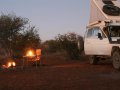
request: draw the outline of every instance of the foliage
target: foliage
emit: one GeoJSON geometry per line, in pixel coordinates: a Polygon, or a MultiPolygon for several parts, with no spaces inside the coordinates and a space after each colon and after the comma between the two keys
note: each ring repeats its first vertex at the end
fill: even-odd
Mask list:
{"type": "Polygon", "coordinates": [[[42,45],[43,47],[42,48],[44,52],[49,53],[57,53],[55,52],[60,51],[60,49],[59,42],[56,40],[49,40],[45,41],[42,45]]]}
{"type": "Polygon", "coordinates": [[[80,36],[74,33],[66,33],[68,34],[61,35],[59,34],[56,38],[56,39],[59,43],[62,48],[66,51],[71,59],[79,59],[79,56],[83,49],[83,38],[80,36]],[[81,45],[78,49],[78,42],[79,40],[79,45],[81,45]]]}
{"type": "Polygon", "coordinates": [[[20,54],[21,53],[25,50],[22,50],[28,47],[32,47],[33,48],[38,47],[38,46],[40,42],[40,38],[38,34],[37,33],[37,29],[34,27],[27,27],[28,23],[29,25],[29,20],[27,18],[23,18],[12,14],[6,14],[8,15],[2,14],[0,17],[0,39],[1,47],[5,49],[6,51],[7,56],[10,57],[18,53],[20,54]]]}
{"type": "Polygon", "coordinates": [[[12,49],[14,50],[15,54],[18,54],[19,56],[19,53],[21,57],[21,53],[23,55],[26,51],[28,49],[35,49],[40,48],[41,40],[38,33],[36,28],[35,27],[31,27],[26,30],[21,34],[16,36],[16,38],[17,42],[14,42],[14,46],[13,44],[12,49]]]}

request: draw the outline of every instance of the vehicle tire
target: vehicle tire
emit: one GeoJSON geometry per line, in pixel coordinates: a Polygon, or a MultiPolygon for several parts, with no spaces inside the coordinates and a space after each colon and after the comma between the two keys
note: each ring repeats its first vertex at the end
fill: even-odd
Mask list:
{"type": "Polygon", "coordinates": [[[90,64],[95,65],[96,65],[98,61],[96,56],[90,56],[89,58],[90,64]]]}
{"type": "Polygon", "coordinates": [[[120,8],[116,6],[112,5],[111,5],[107,4],[109,5],[104,5],[103,8],[103,12],[108,15],[115,16],[119,16],[120,14],[120,8]]]}
{"type": "Polygon", "coordinates": [[[105,4],[113,5],[115,4],[111,1],[107,1],[103,0],[101,1],[105,4]]]}
{"type": "Polygon", "coordinates": [[[119,50],[115,50],[117,51],[114,51],[112,55],[113,67],[118,70],[120,70],[120,51],[119,50]]]}
{"type": "Polygon", "coordinates": [[[84,41],[82,37],[78,37],[78,39],[77,46],[80,54],[83,53],[84,49],[84,41]]]}

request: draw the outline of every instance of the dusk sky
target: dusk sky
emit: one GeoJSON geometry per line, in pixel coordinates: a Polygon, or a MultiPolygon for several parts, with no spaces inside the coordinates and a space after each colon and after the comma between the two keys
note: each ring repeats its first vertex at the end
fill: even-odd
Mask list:
{"type": "Polygon", "coordinates": [[[39,33],[41,38],[43,41],[47,40],[52,39],[59,34],[64,34],[70,32],[75,32],[78,34],[83,36],[86,29],[86,25],[87,25],[89,21],[90,9],[90,5],[89,1],[91,0],[0,0],[1,1],[0,6],[0,12],[3,13],[7,14],[10,13],[14,13],[18,16],[24,17],[29,19],[30,20],[32,25],[34,25],[39,29],[39,33]]]}

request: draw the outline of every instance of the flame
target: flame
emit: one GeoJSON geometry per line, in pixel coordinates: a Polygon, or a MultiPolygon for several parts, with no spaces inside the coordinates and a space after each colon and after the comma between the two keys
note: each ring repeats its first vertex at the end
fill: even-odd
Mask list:
{"type": "Polygon", "coordinates": [[[10,62],[8,62],[8,67],[11,67],[12,65],[12,63],[10,62]]]}
{"type": "Polygon", "coordinates": [[[8,62],[7,68],[8,66],[8,68],[13,66],[14,68],[16,65],[16,63],[14,62],[8,62]]]}
{"type": "Polygon", "coordinates": [[[31,50],[29,51],[28,51],[26,56],[34,56],[33,51],[31,50]]]}
{"type": "Polygon", "coordinates": [[[16,66],[16,63],[14,62],[11,63],[13,64],[11,65],[16,66]]]}

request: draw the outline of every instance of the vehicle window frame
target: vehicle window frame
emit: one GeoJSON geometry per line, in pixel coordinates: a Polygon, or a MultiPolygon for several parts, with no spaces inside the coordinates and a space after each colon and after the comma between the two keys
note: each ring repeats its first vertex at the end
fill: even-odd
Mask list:
{"type": "Polygon", "coordinates": [[[120,33],[119,36],[115,36],[111,34],[114,34],[111,32],[115,31],[111,29],[113,28],[114,27],[118,27],[116,26],[108,26],[109,30],[108,29],[110,37],[120,37],[120,33]],[[112,27],[112,28],[111,28],[111,27],[112,27]]]}
{"type": "Polygon", "coordinates": [[[94,27],[92,28],[88,28],[85,36],[87,38],[98,38],[98,36],[94,36],[93,33],[95,29],[95,28],[99,28],[98,29],[102,35],[102,38],[106,38],[105,34],[104,33],[101,29],[100,27],[94,27]],[[90,32],[92,32],[91,36],[88,36],[88,33],[91,29],[92,31],[90,32]]]}
{"type": "Polygon", "coordinates": [[[87,38],[91,38],[92,36],[93,35],[88,36],[89,31],[92,31],[92,28],[88,28],[86,32],[85,38],[86,37],[87,38]]]}

